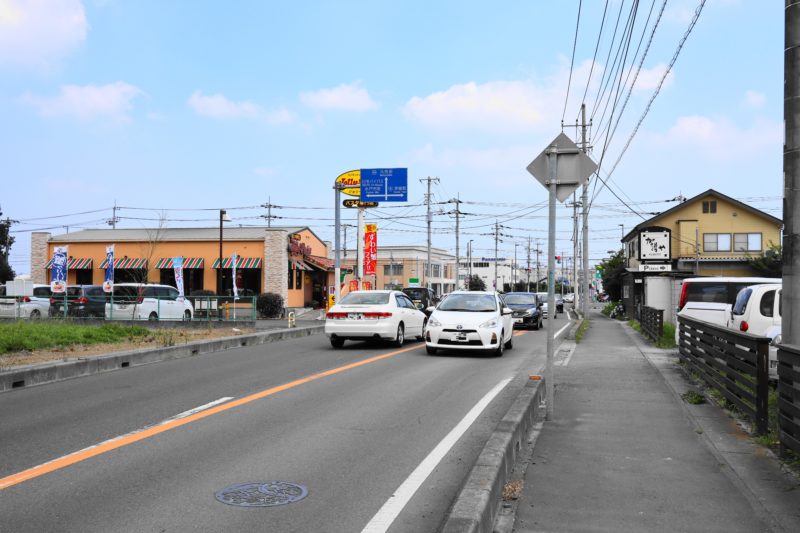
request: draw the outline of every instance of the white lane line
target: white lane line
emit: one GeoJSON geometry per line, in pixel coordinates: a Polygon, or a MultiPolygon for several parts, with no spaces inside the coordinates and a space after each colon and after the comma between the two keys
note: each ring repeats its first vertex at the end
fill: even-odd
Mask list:
{"type": "Polygon", "coordinates": [[[167,422],[183,418],[205,410],[233,399],[233,397],[224,397],[208,403],[183,412],[161,422],[160,424],[163,424],[167,422]]]}
{"type": "Polygon", "coordinates": [[[567,329],[571,324],[568,323],[557,332],[555,333],[555,337],[557,337],[567,329]]]}
{"type": "Polygon", "coordinates": [[[568,355],[563,359],[555,362],[556,367],[557,366],[562,366],[567,367],[574,353],[576,348],[576,344],[573,344],[569,351],[568,355]]]}
{"type": "Polygon", "coordinates": [[[385,533],[419,488],[439,463],[489,404],[506,386],[512,379],[508,378],[500,382],[484,396],[430,453],[398,488],[364,528],[361,533],[385,533]]]}

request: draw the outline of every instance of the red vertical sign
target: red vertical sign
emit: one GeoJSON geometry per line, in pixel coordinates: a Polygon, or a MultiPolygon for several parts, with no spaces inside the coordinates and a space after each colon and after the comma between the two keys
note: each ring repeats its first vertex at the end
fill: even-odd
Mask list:
{"type": "Polygon", "coordinates": [[[375,275],[377,268],[377,224],[365,224],[364,263],[364,275],[375,275]]]}

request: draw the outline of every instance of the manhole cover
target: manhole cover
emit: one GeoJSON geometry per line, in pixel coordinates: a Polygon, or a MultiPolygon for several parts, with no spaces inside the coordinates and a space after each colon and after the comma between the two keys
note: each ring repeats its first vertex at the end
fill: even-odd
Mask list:
{"type": "Polygon", "coordinates": [[[215,496],[218,501],[230,505],[244,507],[267,507],[284,505],[304,499],[308,494],[307,488],[301,485],[282,481],[243,483],[230,486],[216,492],[215,496]]]}

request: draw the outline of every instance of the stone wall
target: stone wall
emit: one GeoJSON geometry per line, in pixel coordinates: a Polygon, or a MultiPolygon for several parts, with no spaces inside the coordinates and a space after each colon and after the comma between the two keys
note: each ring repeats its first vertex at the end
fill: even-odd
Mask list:
{"type": "Polygon", "coordinates": [[[47,271],[45,267],[49,259],[48,246],[48,241],[52,235],[48,232],[31,232],[31,256],[30,267],[31,279],[33,283],[42,284],[46,284],[50,282],[47,278],[47,271]]]}
{"type": "Polygon", "coordinates": [[[265,234],[263,270],[264,278],[264,292],[270,292],[278,294],[283,298],[285,305],[288,300],[287,278],[288,268],[288,253],[287,249],[288,239],[288,231],[277,229],[267,229],[265,234]]]}

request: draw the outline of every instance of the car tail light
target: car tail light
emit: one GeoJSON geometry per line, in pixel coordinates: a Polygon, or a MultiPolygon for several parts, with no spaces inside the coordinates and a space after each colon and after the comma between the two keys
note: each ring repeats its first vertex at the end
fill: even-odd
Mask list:
{"type": "Polygon", "coordinates": [[[56,298],[52,297],[49,300],[49,301],[51,305],[56,303],[59,301],[56,298]]]}
{"type": "Polygon", "coordinates": [[[27,303],[31,302],[31,301],[30,297],[26,296],[22,297],[18,297],[17,300],[18,302],[23,303],[27,303]]]}
{"type": "Polygon", "coordinates": [[[339,312],[329,312],[326,314],[326,318],[331,319],[343,319],[347,317],[347,313],[339,312]]]}
{"type": "Polygon", "coordinates": [[[686,303],[687,303],[688,297],[689,284],[685,281],[682,286],[681,294],[680,296],[678,310],[682,310],[686,303]]]}
{"type": "Polygon", "coordinates": [[[378,319],[390,317],[392,316],[392,312],[365,312],[367,313],[363,313],[363,318],[368,319],[378,319]]]}
{"type": "Polygon", "coordinates": [[[89,302],[87,298],[85,297],[81,297],[74,301],[76,302],[73,303],[80,304],[88,304],[89,302]]]}
{"type": "Polygon", "coordinates": [[[743,332],[747,332],[749,328],[749,325],[747,321],[741,321],[739,329],[743,332]]]}

